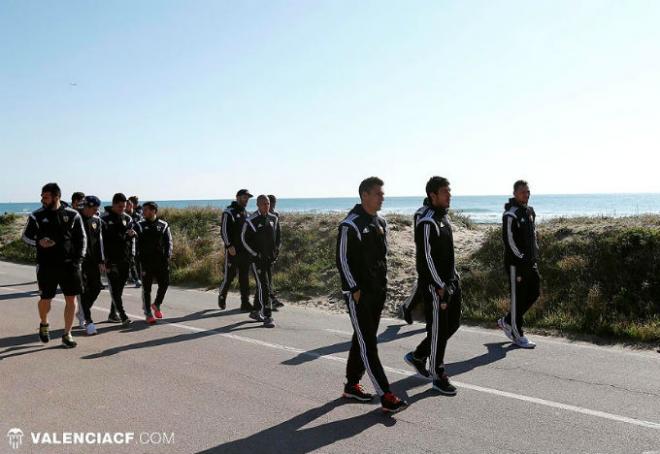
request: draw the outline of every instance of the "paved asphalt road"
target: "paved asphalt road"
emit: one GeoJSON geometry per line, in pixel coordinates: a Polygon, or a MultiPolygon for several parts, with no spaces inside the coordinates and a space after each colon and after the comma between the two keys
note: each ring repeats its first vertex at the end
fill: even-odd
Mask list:
{"type": "MultiPolygon", "coordinates": [[[[347,316],[288,306],[276,314],[277,327],[268,331],[237,311],[238,300],[231,298],[228,311],[217,311],[215,293],[172,288],[167,295],[164,322],[150,328],[140,319],[140,292],[133,288],[126,289],[126,306],[137,321],[128,329],[100,322],[100,335],[88,338],[78,333],[79,347],[70,351],[60,347],[63,300],[59,296],[51,313],[52,341],[45,346],[38,341],[34,268],[0,262],[0,452],[305,453],[309,452],[338,453],[660,453],[660,355],[654,352],[570,342],[555,338],[530,336],[539,345],[534,352],[513,348],[499,331],[462,327],[448,347],[447,368],[460,390],[457,397],[442,397],[431,392],[429,382],[413,375],[401,358],[421,340],[424,326],[385,319],[381,322],[380,355],[394,390],[412,402],[408,410],[392,417],[382,415],[377,404],[346,403],[340,397],[351,328],[347,316]],[[104,438],[104,434],[131,433],[135,438],[129,444],[55,445],[34,443],[32,438],[50,434],[51,441],[62,441],[69,431],[104,438]],[[13,450],[4,434],[15,427],[23,432],[22,444],[13,450]]],[[[110,297],[104,290],[92,313],[98,322],[106,320],[110,297]]]]}

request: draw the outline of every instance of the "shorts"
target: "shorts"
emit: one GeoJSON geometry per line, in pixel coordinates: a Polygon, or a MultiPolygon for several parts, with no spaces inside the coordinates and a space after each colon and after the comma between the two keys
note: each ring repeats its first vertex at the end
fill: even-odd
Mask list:
{"type": "Polygon", "coordinates": [[[80,266],[69,263],[55,266],[51,265],[41,265],[37,266],[37,280],[41,298],[44,299],[51,299],[55,297],[58,285],[65,296],[75,296],[82,293],[82,283],[80,266]]]}

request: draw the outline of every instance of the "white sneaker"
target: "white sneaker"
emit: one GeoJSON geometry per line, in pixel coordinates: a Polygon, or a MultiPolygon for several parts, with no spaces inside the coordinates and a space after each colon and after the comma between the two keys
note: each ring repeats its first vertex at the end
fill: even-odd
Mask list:
{"type": "Polygon", "coordinates": [[[97,334],[97,330],[94,323],[89,323],[86,327],[86,332],[88,336],[94,335],[97,334]]]}
{"type": "Polygon", "coordinates": [[[524,336],[520,336],[514,340],[514,343],[518,346],[522,348],[528,349],[532,349],[536,347],[535,343],[529,340],[524,336]]]}
{"type": "Polygon", "coordinates": [[[498,318],[497,323],[499,327],[512,342],[515,342],[514,339],[512,331],[512,326],[507,323],[506,322],[504,317],[503,317],[499,319],[498,318]]]}
{"type": "Polygon", "coordinates": [[[82,310],[78,310],[78,311],[76,314],[77,317],[79,322],[80,329],[84,330],[86,327],[86,322],[84,314],[82,310]]]}

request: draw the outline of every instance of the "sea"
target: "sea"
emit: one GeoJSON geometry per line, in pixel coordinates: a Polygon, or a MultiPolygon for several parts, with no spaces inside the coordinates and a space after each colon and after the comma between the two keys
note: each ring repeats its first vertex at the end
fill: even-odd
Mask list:
{"type": "MultiPolygon", "coordinates": [[[[532,195],[530,202],[541,221],[559,217],[598,216],[620,217],[647,214],[660,214],[660,193],[646,194],[586,194],[564,195],[532,195]]],[[[458,196],[452,196],[451,209],[468,216],[476,223],[495,223],[500,221],[504,206],[509,196],[458,196]]],[[[358,202],[357,198],[345,197],[343,198],[278,198],[277,210],[282,213],[345,213],[358,202]]],[[[381,214],[395,213],[411,215],[421,206],[424,196],[410,196],[408,197],[386,197],[381,214]]],[[[232,200],[171,200],[157,201],[159,206],[179,208],[194,207],[210,207],[225,208],[232,200]]],[[[40,207],[39,201],[30,203],[0,203],[0,213],[28,213],[40,207]]],[[[257,209],[253,198],[248,206],[249,210],[257,209]]]]}

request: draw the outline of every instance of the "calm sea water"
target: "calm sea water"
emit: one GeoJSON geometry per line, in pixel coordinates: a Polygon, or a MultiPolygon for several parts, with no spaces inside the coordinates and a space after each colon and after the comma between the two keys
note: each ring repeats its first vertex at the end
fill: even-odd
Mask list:
{"type": "MultiPolygon", "coordinates": [[[[625,216],[652,213],[660,213],[660,194],[594,194],[590,195],[533,195],[530,203],[535,209],[541,220],[555,217],[594,216],[625,216]]],[[[475,222],[482,223],[499,222],[507,196],[453,196],[451,208],[470,216],[475,222]]],[[[281,212],[295,212],[322,213],[345,212],[358,202],[356,198],[284,198],[278,200],[277,210],[281,212]]],[[[383,206],[383,213],[391,213],[412,214],[421,204],[424,197],[388,197],[383,206]]],[[[159,201],[159,206],[182,208],[194,206],[206,206],[223,208],[229,204],[231,200],[178,200],[176,201],[159,201]]],[[[40,203],[0,203],[0,212],[27,213],[40,207],[40,203]]],[[[254,198],[248,208],[255,209],[254,198]]]]}

